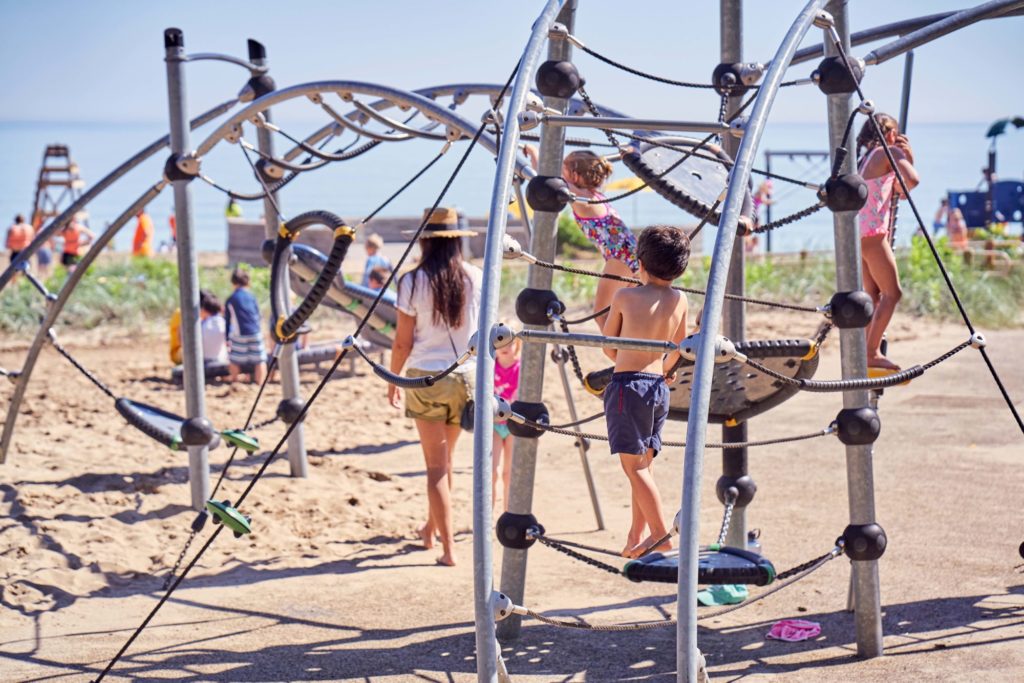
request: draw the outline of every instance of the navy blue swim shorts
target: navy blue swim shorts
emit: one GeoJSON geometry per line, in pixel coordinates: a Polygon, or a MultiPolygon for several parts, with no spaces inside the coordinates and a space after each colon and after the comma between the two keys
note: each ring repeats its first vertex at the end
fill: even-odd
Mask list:
{"type": "Polygon", "coordinates": [[[616,372],[604,392],[604,402],[611,453],[644,455],[650,447],[656,456],[662,447],[661,433],[667,417],[669,405],[669,389],[663,377],[659,374],[640,372],[616,372]]]}

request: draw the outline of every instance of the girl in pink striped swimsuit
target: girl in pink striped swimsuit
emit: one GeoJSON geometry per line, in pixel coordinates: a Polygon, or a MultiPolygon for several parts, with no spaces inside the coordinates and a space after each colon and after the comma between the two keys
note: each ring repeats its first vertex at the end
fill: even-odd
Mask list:
{"type": "MultiPolygon", "coordinates": [[[[573,193],[582,198],[602,202],[594,204],[579,200],[572,204],[573,215],[582,232],[600,251],[605,260],[604,273],[633,278],[638,270],[637,249],[637,239],[612,207],[603,201],[606,197],[598,190],[612,173],[612,165],[603,158],[590,151],[575,151],[566,156],[563,163],[563,175],[573,193]]],[[[597,286],[594,308],[595,312],[606,308],[617,290],[629,285],[624,282],[608,279],[600,279],[597,286]]],[[[596,319],[601,330],[608,315],[602,315],[596,319]]]]}
{"type": "MultiPolygon", "coordinates": [[[[899,367],[882,355],[880,347],[887,326],[902,295],[898,271],[889,236],[891,228],[893,195],[902,198],[902,190],[872,124],[869,120],[863,126],[857,138],[859,170],[868,187],[867,201],[858,214],[861,243],[862,266],[864,289],[874,300],[874,314],[866,331],[868,366],[898,371],[899,367]]],[[[888,115],[877,113],[875,117],[908,188],[912,189],[919,184],[920,178],[913,165],[914,157],[908,139],[900,134],[897,120],[888,115]]]]}

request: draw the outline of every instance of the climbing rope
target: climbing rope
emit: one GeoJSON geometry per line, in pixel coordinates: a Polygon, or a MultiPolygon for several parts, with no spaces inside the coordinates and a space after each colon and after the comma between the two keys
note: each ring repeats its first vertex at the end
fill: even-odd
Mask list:
{"type": "Polygon", "coordinates": [[[797,222],[816,213],[826,206],[823,202],[819,201],[814,204],[806,208],[784,217],[770,222],[755,226],[752,230],[753,233],[765,233],[783,226],[797,222]]]}
{"type": "Polygon", "coordinates": [[[726,498],[720,530],[716,543],[721,546],[725,545],[727,536],[731,525],[732,517],[736,503],[738,499],[738,493],[733,493],[734,489],[727,492],[726,498]]]}
{"type": "MultiPolygon", "coordinates": [[[[962,302],[954,284],[925,225],[916,203],[910,195],[910,190],[893,154],[890,145],[886,140],[875,117],[871,114],[868,118],[871,122],[876,136],[881,142],[882,148],[917,222],[919,231],[924,237],[948,289],[963,320],[972,335],[977,332],[962,302]]],[[[1024,433],[1024,422],[984,347],[979,345],[978,349],[1007,406],[1023,435],[1024,433]]],[[[866,102],[866,98],[853,69],[845,48],[835,32],[831,31],[831,37],[845,68],[852,78],[859,99],[862,104],[866,102]]]]}
{"type": "Polygon", "coordinates": [[[47,333],[48,338],[52,346],[77,369],[98,388],[110,398],[116,401],[117,397],[108,386],[89,370],[83,366],[80,362],[57,341],[56,335],[52,328],[47,333]]]}
{"type": "MultiPolygon", "coordinates": [[[[584,275],[634,284],[642,284],[639,279],[607,273],[602,273],[590,270],[543,261],[531,255],[531,262],[541,267],[577,275],[584,275]]],[[[739,301],[774,308],[812,313],[821,313],[822,309],[814,307],[776,302],[730,294],[724,294],[726,299],[739,301]]],[[[706,296],[706,290],[678,286],[674,286],[673,289],[695,295],[706,296]]],[[[595,313],[595,317],[600,313],[595,313]]]]}
{"type": "MultiPolygon", "coordinates": [[[[564,348],[567,355],[570,361],[575,375],[581,384],[585,384],[585,380],[575,347],[568,343],[564,348]]],[[[569,323],[560,317],[558,320],[562,333],[569,334],[569,323]]]]}
{"type": "MultiPolygon", "coordinates": [[[[833,424],[826,428],[815,432],[795,436],[740,442],[713,442],[704,444],[706,448],[719,449],[744,448],[766,446],[818,438],[836,433],[836,426],[833,424]]],[[[551,426],[522,417],[522,423],[530,428],[580,439],[580,438],[601,441],[608,441],[609,437],[605,435],[581,432],[551,426]]],[[[685,442],[663,441],[662,446],[685,448],[685,442]]]]}
{"type": "Polygon", "coordinates": [[[898,385],[922,375],[929,369],[947,360],[973,344],[970,339],[923,365],[917,365],[885,377],[836,380],[793,379],[749,358],[743,358],[742,362],[752,368],[787,385],[792,386],[804,391],[820,393],[839,392],[853,390],[876,390],[898,385]]]}
{"type": "MultiPolygon", "coordinates": [[[[486,124],[481,124],[455,168],[430,209],[426,214],[396,264],[394,269],[369,306],[367,312],[357,326],[353,337],[357,336],[367,324],[394,278],[405,262],[426,226],[428,218],[441,203],[460,172],[483,132],[486,124]]],[[[302,407],[295,419],[287,428],[276,445],[268,454],[260,467],[235,503],[234,508],[239,509],[244,501],[282,449],[293,431],[303,420],[310,408],[317,399],[347,355],[347,349],[343,349],[302,407]]],[[[147,616],[101,673],[95,681],[100,682],[127,650],[181,583],[224,528],[223,524],[217,526],[209,538],[186,566],[147,616]]],[[[496,99],[500,102],[510,86],[519,68],[518,62],[496,99]]]]}

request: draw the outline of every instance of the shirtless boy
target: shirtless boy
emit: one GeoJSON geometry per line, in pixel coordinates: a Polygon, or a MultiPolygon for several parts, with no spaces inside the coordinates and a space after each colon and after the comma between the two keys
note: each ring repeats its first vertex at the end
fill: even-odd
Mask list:
{"type": "MultiPolygon", "coordinates": [[[[615,361],[614,376],[604,392],[606,419],[611,452],[619,455],[621,464],[630,483],[632,499],[632,521],[623,555],[627,557],[638,557],[667,535],[660,495],[653,476],[652,463],[662,446],[661,433],[668,413],[669,393],[665,376],[673,367],[678,358],[678,351],[664,356],[661,352],[606,349],[605,353],[615,361]],[[646,526],[651,534],[641,541],[646,526]]],[[[617,290],[613,298],[604,331],[605,336],[671,341],[677,344],[686,336],[687,300],[683,293],[672,288],[672,282],[686,270],[690,253],[689,239],[680,229],[665,226],[653,226],[645,229],[640,235],[637,248],[641,286],[617,290]]],[[[656,550],[669,550],[672,543],[665,541],[656,550]]]]}

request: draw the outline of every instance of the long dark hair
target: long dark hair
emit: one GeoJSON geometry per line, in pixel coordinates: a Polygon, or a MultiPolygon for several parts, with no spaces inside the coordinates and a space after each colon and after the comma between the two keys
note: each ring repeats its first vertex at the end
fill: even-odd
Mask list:
{"type": "Polygon", "coordinates": [[[468,288],[467,279],[463,266],[461,240],[457,238],[429,238],[420,240],[422,258],[416,268],[407,275],[414,277],[411,284],[414,292],[417,272],[423,272],[430,286],[433,300],[432,320],[437,324],[443,323],[450,328],[460,328],[463,323],[468,288]]]}

